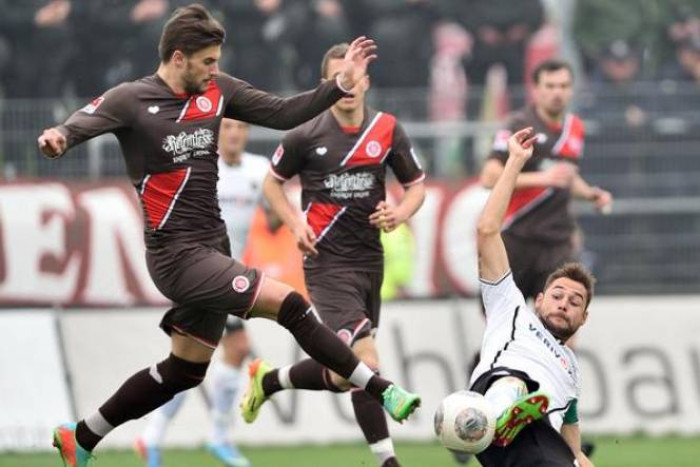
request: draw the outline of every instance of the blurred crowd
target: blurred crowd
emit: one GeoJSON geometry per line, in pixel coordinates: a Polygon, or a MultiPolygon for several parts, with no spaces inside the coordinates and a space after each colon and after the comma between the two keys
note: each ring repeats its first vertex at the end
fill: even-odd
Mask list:
{"type": "MultiPolygon", "coordinates": [[[[428,88],[434,80],[459,85],[461,79],[473,86],[484,85],[492,65],[502,64],[509,89],[527,83],[527,52],[537,41],[541,50],[557,53],[562,33],[542,34],[555,21],[551,10],[561,10],[561,4],[570,4],[563,34],[568,34],[580,53],[582,68],[592,83],[603,82],[618,86],[641,80],[664,79],[700,83],[700,0],[567,0],[558,5],[552,0],[202,0],[220,19],[229,33],[221,68],[266,90],[305,89],[318,83],[320,58],[329,45],[363,34],[373,37],[379,44],[381,57],[371,71],[375,88],[428,88]],[[450,65],[457,65],[460,76],[445,76],[450,65]]],[[[157,45],[161,28],[173,9],[191,1],[179,0],[0,0],[0,84],[4,97],[59,97],[65,94],[88,98],[119,82],[151,73],[157,65],[157,45]]],[[[512,107],[521,104],[523,95],[513,95],[512,107]]]]}

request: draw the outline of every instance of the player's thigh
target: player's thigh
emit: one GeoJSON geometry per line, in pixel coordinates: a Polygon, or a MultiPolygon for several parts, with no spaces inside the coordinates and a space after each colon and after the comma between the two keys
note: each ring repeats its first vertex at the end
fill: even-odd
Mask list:
{"type": "Polygon", "coordinates": [[[379,367],[379,358],[375,338],[369,335],[355,341],[352,346],[352,349],[354,353],[358,358],[372,369],[376,371],[379,367]]]}
{"type": "Polygon", "coordinates": [[[213,353],[214,349],[195,339],[191,336],[174,332],[171,335],[171,352],[176,356],[184,360],[197,363],[210,361],[213,353]]]}
{"type": "Polygon", "coordinates": [[[266,277],[262,282],[258,296],[248,316],[251,317],[264,318],[276,321],[278,317],[281,306],[286,297],[295,290],[292,287],[277,280],[266,277]]]}

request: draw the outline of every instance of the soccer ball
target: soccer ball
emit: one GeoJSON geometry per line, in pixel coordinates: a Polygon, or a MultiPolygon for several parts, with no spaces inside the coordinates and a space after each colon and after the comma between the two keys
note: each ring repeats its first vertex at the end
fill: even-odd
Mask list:
{"type": "Polygon", "coordinates": [[[434,426],[435,432],[445,447],[451,450],[465,452],[471,454],[478,454],[487,448],[492,442],[494,435],[496,419],[490,404],[483,395],[472,391],[461,390],[447,396],[441,403],[434,416],[434,426]]]}

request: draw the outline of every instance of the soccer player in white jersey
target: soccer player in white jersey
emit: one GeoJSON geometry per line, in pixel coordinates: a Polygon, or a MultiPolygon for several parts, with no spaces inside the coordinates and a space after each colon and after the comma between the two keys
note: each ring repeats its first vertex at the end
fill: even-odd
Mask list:
{"type": "Polygon", "coordinates": [[[269,159],[264,156],[258,155],[245,151],[249,135],[249,127],[247,123],[231,119],[223,119],[220,128],[218,151],[219,180],[217,186],[222,218],[225,222],[232,249],[232,256],[237,259],[242,257],[254,213],[262,198],[262,185],[269,167],[269,159]]]}
{"type": "Polygon", "coordinates": [[[509,155],[503,171],[492,191],[478,223],[479,273],[487,323],[481,349],[481,361],[472,374],[470,388],[484,395],[491,402],[497,416],[496,434],[490,447],[477,456],[484,467],[525,466],[592,466],[590,460],[582,453],[577,408],[581,387],[579,368],[575,355],[565,344],[587,320],[594,282],[593,276],[578,263],[567,263],[549,276],[543,292],[537,295],[533,310],[528,308],[521,292],[514,283],[505,247],[501,235],[501,228],[518,175],[532,154],[535,137],[531,127],[515,132],[508,140],[509,155]]]}
{"type": "MultiPolygon", "coordinates": [[[[222,218],[225,222],[234,258],[241,258],[255,210],[261,200],[263,180],[268,170],[269,161],[266,157],[245,152],[249,134],[249,127],[247,123],[231,119],[223,119],[220,126],[218,149],[219,180],[217,186],[222,218]]],[[[222,344],[222,359],[210,370],[208,390],[212,424],[207,449],[227,466],[244,467],[250,464],[228,440],[227,432],[231,422],[231,409],[241,381],[239,369],[249,352],[248,337],[240,320],[229,316],[222,344]]],[[[148,425],[136,442],[136,448],[148,467],[161,467],[161,445],[168,425],[180,409],[188,391],[184,391],[176,395],[171,401],[157,409],[148,418],[148,425]]]]}

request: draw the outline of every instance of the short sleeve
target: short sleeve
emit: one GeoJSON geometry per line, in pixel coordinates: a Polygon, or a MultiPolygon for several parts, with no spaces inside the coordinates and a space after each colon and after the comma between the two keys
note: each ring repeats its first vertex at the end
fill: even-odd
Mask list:
{"type": "Polygon", "coordinates": [[[579,418],[577,406],[578,404],[578,399],[573,399],[570,404],[563,418],[563,424],[574,424],[579,422],[579,418]]]}
{"type": "Polygon", "coordinates": [[[290,131],[282,140],[276,149],[271,159],[270,172],[275,178],[282,181],[286,181],[300,173],[304,165],[303,156],[298,147],[300,143],[294,133],[290,131]]]}
{"type": "Polygon", "coordinates": [[[497,130],[488,159],[496,159],[505,164],[508,157],[508,140],[513,133],[523,128],[525,124],[522,118],[518,116],[515,116],[510,119],[506,126],[498,131],[497,130]]]}
{"type": "Polygon", "coordinates": [[[125,83],[107,91],[101,96],[95,99],[71,115],[64,124],[58,126],[58,130],[66,137],[69,148],[89,139],[105,133],[112,132],[131,124],[133,110],[133,94],[130,83],[125,83]]]}
{"type": "Polygon", "coordinates": [[[388,157],[387,162],[401,184],[405,186],[409,186],[415,183],[419,183],[425,179],[425,175],[414,149],[402,126],[397,122],[394,129],[392,149],[388,157]]]}
{"type": "Polygon", "coordinates": [[[480,279],[482,297],[487,320],[496,317],[512,313],[518,307],[525,307],[526,305],[524,298],[513,279],[512,272],[508,271],[502,278],[495,282],[491,282],[480,279]]]}

